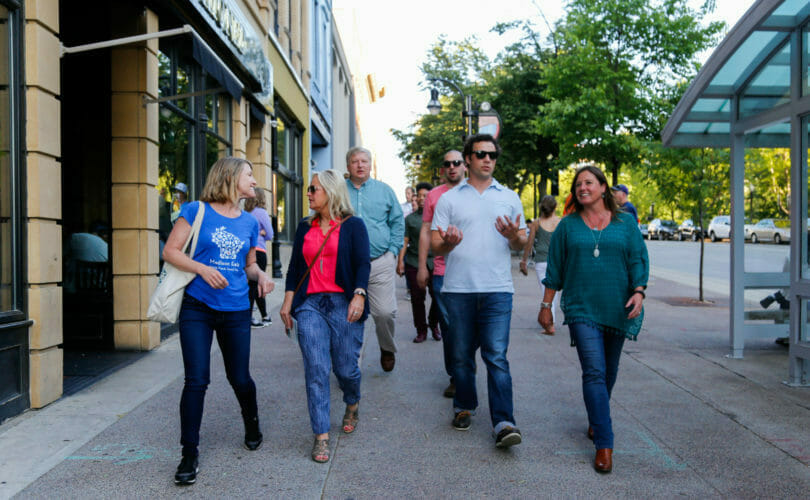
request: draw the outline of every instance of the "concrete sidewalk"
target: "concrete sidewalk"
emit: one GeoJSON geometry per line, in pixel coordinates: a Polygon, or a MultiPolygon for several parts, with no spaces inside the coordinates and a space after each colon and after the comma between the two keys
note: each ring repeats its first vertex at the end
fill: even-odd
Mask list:
{"type": "Polygon", "coordinates": [[[182,494],[200,497],[365,498],[392,497],[452,498],[457,497],[804,497],[810,489],[810,391],[781,384],[787,373],[787,350],[771,341],[749,342],[744,360],[728,359],[728,298],[710,296],[714,306],[681,305],[697,295],[694,288],[656,277],[650,282],[644,329],[637,342],[627,342],[612,405],[616,443],[613,474],[602,476],[592,470],[593,445],[585,436],[587,421],[581,395],[579,362],[563,325],[553,337],[540,335],[536,320],[540,293],[534,274],[520,276],[515,260],[515,294],[509,355],[514,385],[516,419],[524,438],[523,444],[504,452],[494,448],[486,396],[486,369],[479,360],[478,382],[480,407],[470,432],[456,432],[451,426],[451,402],[440,395],[447,382],[439,341],[414,344],[410,305],[400,287],[397,366],[393,373],[382,373],[373,322],[367,322],[363,358],[363,394],[358,430],[350,436],[338,433],[344,406],[335,382],[332,386],[332,461],[322,466],[309,458],[312,437],[307,414],[300,350],[284,336],[277,314],[283,285],[270,298],[275,324],[253,332],[252,372],[259,391],[259,406],[265,442],[260,451],[248,452],[241,445],[243,431],[238,406],[226,381],[219,355],[214,356],[201,438],[201,462],[197,485],[180,489],[171,480],[179,458],[179,399],[182,386],[182,365],[176,336],[141,360],[91,387],[41,410],[29,412],[0,426],[0,497],[39,498],[119,498],[168,497],[182,494]]]}

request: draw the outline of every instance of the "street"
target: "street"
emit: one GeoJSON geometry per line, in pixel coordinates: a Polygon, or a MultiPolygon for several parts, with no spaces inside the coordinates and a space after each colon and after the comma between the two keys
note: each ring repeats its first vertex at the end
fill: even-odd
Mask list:
{"type": "MultiPolygon", "coordinates": [[[[687,241],[660,241],[652,240],[646,242],[650,258],[651,274],[663,278],[697,288],[698,284],[700,242],[687,241]]],[[[728,297],[729,293],[730,259],[730,245],[728,241],[712,242],[706,240],[704,244],[704,289],[707,294],[728,297]]],[[[782,272],[784,261],[790,250],[790,245],[760,244],[746,243],[744,248],[745,272],[782,272]]],[[[746,301],[757,301],[767,294],[761,291],[752,290],[746,292],[746,301]]]]}

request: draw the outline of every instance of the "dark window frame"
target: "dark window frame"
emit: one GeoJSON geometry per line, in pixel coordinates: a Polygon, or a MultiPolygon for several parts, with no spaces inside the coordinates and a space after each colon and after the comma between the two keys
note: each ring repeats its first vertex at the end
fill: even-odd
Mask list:
{"type": "Polygon", "coordinates": [[[25,283],[24,270],[24,256],[27,250],[23,226],[25,185],[24,174],[25,159],[24,154],[24,95],[23,63],[24,57],[22,52],[23,42],[22,4],[16,0],[0,0],[0,4],[9,9],[9,56],[13,58],[9,63],[9,92],[10,136],[9,147],[11,155],[9,178],[9,193],[11,197],[10,229],[11,235],[11,275],[10,280],[12,291],[11,309],[0,311],[0,324],[16,322],[26,318],[27,302],[24,290],[25,283]]]}

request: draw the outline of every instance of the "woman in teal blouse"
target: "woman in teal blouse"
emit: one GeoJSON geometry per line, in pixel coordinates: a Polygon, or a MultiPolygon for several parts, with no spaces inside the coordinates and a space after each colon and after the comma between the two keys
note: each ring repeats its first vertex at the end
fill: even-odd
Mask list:
{"type": "Polygon", "coordinates": [[[581,363],[583,392],[589,423],[588,436],[593,439],[596,451],[594,466],[598,472],[610,472],[612,468],[613,435],[609,403],[611,392],[616,379],[622,346],[626,338],[636,340],[643,318],[643,301],[649,273],[649,261],[646,246],[635,220],[629,215],[619,210],[608,188],[607,181],[601,169],[588,165],[577,170],[571,188],[575,211],[562,219],[551,239],[546,276],[543,282],[546,288],[541,307],[540,319],[544,329],[553,326],[551,303],[557,291],[563,290],[561,307],[581,363]]]}

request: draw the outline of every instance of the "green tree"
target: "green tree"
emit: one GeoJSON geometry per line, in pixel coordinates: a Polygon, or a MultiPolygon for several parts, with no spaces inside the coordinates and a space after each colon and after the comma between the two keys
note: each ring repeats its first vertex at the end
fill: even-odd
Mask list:
{"type": "MultiPolygon", "coordinates": [[[[455,89],[437,81],[436,86],[440,92],[440,101],[443,107],[442,112],[435,116],[427,113],[423,114],[405,130],[392,129],[391,134],[403,145],[398,156],[409,166],[406,174],[409,179],[429,181],[438,170],[446,152],[451,149],[462,150],[465,126],[462,120],[463,100],[455,89]],[[414,162],[418,155],[421,162],[414,162]]],[[[475,44],[475,38],[468,38],[461,41],[449,41],[442,35],[428,52],[426,62],[422,64],[421,70],[427,83],[428,77],[437,77],[452,81],[459,85],[465,94],[480,97],[481,75],[490,69],[491,63],[485,54],[475,44]]]]}
{"type": "Polygon", "coordinates": [[[557,24],[553,37],[556,53],[545,65],[541,82],[548,102],[542,106],[537,122],[539,131],[555,138],[560,147],[560,159],[565,163],[587,160],[605,164],[616,184],[621,166],[637,163],[645,148],[642,141],[652,139],[658,134],[661,115],[669,112],[660,96],[675,81],[681,80],[694,74],[696,54],[711,46],[724,23],[713,23],[703,27],[700,20],[714,8],[714,1],[708,0],[697,10],[688,7],[686,0],[569,0],[565,18],[557,24]]]}
{"type": "MultiPolygon", "coordinates": [[[[728,213],[730,204],[729,193],[729,158],[727,149],[683,149],[665,148],[659,143],[650,145],[650,161],[646,166],[649,178],[653,181],[662,200],[671,204],[675,204],[692,218],[695,225],[707,229],[710,217],[706,214],[728,213]]],[[[704,301],[703,282],[704,241],[701,237],[699,249],[699,279],[698,288],[700,301],[704,301]]]]}
{"type": "MultiPolygon", "coordinates": [[[[436,77],[456,82],[466,95],[471,95],[476,103],[488,101],[499,114],[503,125],[500,141],[503,151],[494,175],[498,181],[521,193],[531,185],[535,176],[540,176],[543,193],[546,180],[554,177],[557,157],[557,144],[539,134],[534,125],[540,105],[545,102],[539,82],[543,52],[537,36],[528,24],[501,24],[492,29],[502,34],[509,29],[523,29],[525,35],[524,40],[508,47],[491,63],[477,46],[472,38],[453,43],[441,36],[428,53],[428,59],[421,67],[426,79],[436,77]]],[[[465,131],[462,119],[463,100],[456,90],[437,80],[443,110],[438,116],[424,114],[406,130],[391,130],[392,135],[403,145],[399,155],[409,166],[408,177],[415,179],[430,179],[438,168],[444,153],[451,148],[461,150],[465,131]],[[421,161],[417,166],[414,161],[418,154],[421,161]]]]}

